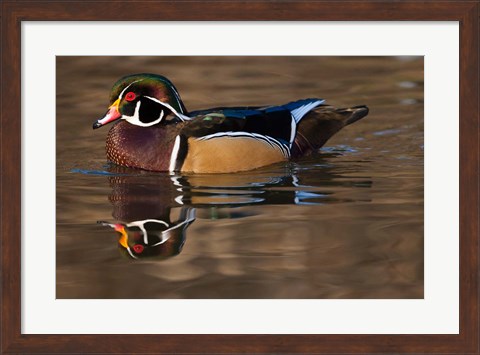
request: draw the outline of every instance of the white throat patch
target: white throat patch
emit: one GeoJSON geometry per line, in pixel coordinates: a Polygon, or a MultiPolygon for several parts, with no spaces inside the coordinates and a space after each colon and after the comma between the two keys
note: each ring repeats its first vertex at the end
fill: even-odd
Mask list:
{"type": "Polygon", "coordinates": [[[141,101],[139,100],[136,105],[134,113],[132,116],[122,115],[121,119],[123,119],[132,124],[138,126],[145,127],[149,127],[161,122],[164,116],[164,111],[162,110],[161,109],[159,117],[155,120],[151,122],[147,122],[147,123],[141,121],[139,117],[139,112],[141,104],[141,101]]]}

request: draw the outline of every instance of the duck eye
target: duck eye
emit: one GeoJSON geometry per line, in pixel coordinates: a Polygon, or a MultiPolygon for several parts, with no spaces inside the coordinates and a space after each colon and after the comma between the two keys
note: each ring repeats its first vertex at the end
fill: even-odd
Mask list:
{"type": "Polygon", "coordinates": [[[125,97],[125,101],[126,100],[130,102],[133,101],[136,97],[135,93],[131,92],[128,92],[125,97]]]}
{"type": "Polygon", "coordinates": [[[142,253],[144,249],[144,246],[140,244],[137,244],[133,246],[133,250],[138,254],[142,253]]]}

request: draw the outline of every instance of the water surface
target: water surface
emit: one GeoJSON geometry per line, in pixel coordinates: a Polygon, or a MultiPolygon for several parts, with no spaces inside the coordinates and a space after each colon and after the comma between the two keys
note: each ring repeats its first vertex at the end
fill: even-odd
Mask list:
{"type": "Polygon", "coordinates": [[[423,298],[423,57],[57,57],[57,298],[423,298]],[[279,104],[307,97],[321,97],[334,106],[368,105],[371,111],[367,117],[339,132],[316,155],[243,173],[210,175],[202,174],[171,175],[118,167],[106,162],[104,147],[108,126],[93,132],[90,125],[106,111],[110,87],[119,77],[136,72],[151,72],[165,75],[174,82],[189,110],[226,105],[256,105],[279,104]],[[111,227],[125,225],[131,252],[121,246],[127,238],[111,227]]]}

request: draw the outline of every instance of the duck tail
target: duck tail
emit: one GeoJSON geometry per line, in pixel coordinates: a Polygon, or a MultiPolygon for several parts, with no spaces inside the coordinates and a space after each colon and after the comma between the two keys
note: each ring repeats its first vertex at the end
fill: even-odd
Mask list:
{"type": "Polygon", "coordinates": [[[343,108],[338,110],[339,114],[344,115],[345,115],[345,126],[353,123],[359,120],[368,115],[369,111],[369,108],[365,105],[358,105],[360,106],[356,106],[349,108],[343,108]]]}
{"type": "Polygon", "coordinates": [[[298,124],[297,131],[291,153],[292,158],[298,157],[310,154],[316,151],[320,148],[336,133],[344,127],[358,121],[366,116],[369,112],[368,106],[363,105],[346,108],[334,108],[330,106],[322,105],[307,114],[298,124]]]}

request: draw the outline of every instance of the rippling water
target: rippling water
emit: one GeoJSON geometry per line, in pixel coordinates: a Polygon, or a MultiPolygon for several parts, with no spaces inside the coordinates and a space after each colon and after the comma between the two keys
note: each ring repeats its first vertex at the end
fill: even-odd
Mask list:
{"type": "Polygon", "coordinates": [[[57,298],[423,298],[423,57],[57,57],[57,298]],[[365,104],[370,108],[369,116],[337,133],[316,155],[243,173],[210,175],[204,174],[171,175],[118,167],[106,162],[104,147],[108,126],[93,132],[90,125],[106,111],[110,87],[119,77],[136,72],[151,72],[165,75],[174,82],[189,110],[220,106],[279,104],[306,97],[323,97],[330,104],[343,107],[365,104]],[[122,245],[126,243],[132,247],[129,253],[122,245]]]}

